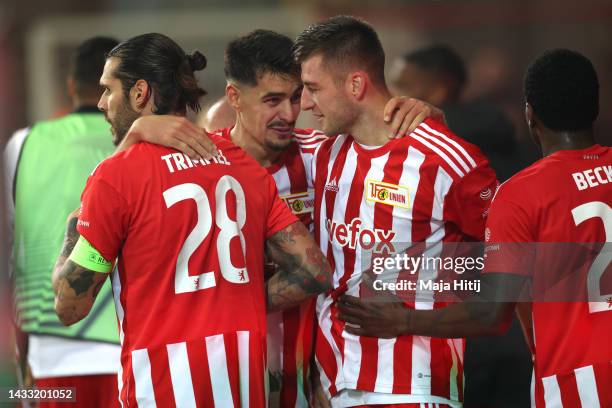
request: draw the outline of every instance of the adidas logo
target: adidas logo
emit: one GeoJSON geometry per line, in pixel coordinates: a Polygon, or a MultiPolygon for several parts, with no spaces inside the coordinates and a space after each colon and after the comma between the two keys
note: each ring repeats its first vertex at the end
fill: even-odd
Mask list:
{"type": "Polygon", "coordinates": [[[326,184],[324,188],[325,191],[338,192],[339,190],[338,185],[336,179],[333,179],[331,182],[326,184]]]}

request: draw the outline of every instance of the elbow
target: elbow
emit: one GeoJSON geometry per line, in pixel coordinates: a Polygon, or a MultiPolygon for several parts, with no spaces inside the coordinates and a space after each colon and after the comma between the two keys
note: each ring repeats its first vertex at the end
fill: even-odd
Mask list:
{"type": "Polygon", "coordinates": [[[55,311],[57,316],[61,323],[65,326],[70,326],[78,322],[84,318],[88,313],[79,313],[78,310],[80,309],[75,306],[66,305],[56,299],[55,306],[55,311]]]}

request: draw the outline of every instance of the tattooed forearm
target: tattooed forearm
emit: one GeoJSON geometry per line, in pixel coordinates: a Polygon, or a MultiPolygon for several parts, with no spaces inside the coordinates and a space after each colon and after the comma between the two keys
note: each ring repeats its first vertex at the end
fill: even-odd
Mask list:
{"type": "Polygon", "coordinates": [[[305,227],[301,223],[297,222],[271,237],[267,243],[268,257],[278,265],[278,272],[269,279],[266,284],[267,300],[267,306],[269,311],[279,310],[296,305],[308,298],[329,289],[331,285],[331,272],[327,261],[305,227]]]}
{"type": "Polygon", "coordinates": [[[62,248],[55,265],[52,274],[53,288],[57,294],[56,284],[59,273],[63,267],[75,246],[80,236],[77,230],[78,215],[78,211],[76,210],[69,215],[62,248]]]}
{"type": "Polygon", "coordinates": [[[69,260],[67,260],[57,276],[56,289],[55,308],[60,321],[66,325],[70,325],[77,322],[85,317],[89,312],[102,285],[108,275],[104,273],[95,272],[82,267],[69,260]]]}

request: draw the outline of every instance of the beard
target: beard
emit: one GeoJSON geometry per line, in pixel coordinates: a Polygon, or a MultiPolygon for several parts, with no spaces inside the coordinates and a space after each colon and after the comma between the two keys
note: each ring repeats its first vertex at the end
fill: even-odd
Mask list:
{"type": "Polygon", "coordinates": [[[116,115],[112,120],[107,117],[107,121],[111,124],[111,131],[113,135],[113,145],[118,146],[125,137],[134,121],[141,116],[139,113],[132,109],[127,99],[125,99],[121,106],[118,109],[116,115]]]}
{"type": "Polygon", "coordinates": [[[326,135],[331,136],[349,133],[359,118],[360,111],[357,107],[352,105],[350,101],[344,99],[341,100],[325,114],[322,125],[323,129],[321,129],[326,135]]]}

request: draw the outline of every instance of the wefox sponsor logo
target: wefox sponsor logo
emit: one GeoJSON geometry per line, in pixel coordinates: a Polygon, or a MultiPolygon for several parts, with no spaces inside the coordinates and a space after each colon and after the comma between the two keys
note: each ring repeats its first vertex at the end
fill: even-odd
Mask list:
{"type": "Polygon", "coordinates": [[[328,219],[326,221],[326,226],[329,236],[329,240],[332,244],[334,242],[343,247],[347,246],[352,249],[374,250],[376,252],[382,252],[387,249],[390,252],[395,252],[392,241],[396,234],[394,231],[377,228],[373,229],[363,228],[361,219],[355,218],[348,224],[341,223],[328,219]]]}

